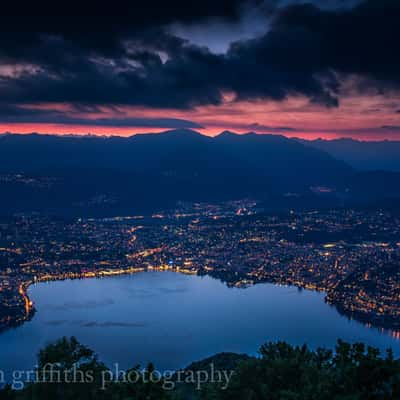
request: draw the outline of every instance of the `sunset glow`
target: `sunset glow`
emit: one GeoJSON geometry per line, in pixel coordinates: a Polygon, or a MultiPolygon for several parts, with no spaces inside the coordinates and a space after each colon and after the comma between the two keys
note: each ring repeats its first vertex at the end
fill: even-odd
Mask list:
{"type": "Polygon", "coordinates": [[[83,134],[129,136],[139,133],[158,132],[165,131],[167,127],[125,126],[103,126],[91,121],[101,117],[116,121],[123,118],[132,118],[159,119],[165,117],[191,121],[201,126],[197,130],[206,135],[213,136],[225,130],[241,133],[250,132],[280,134],[290,137],[299,137],[308,139],[350,137],[362,140],[400,139],[400,114],[397,109],[400,99],[397,95],[388,100],[384,96],[377,94],[372,96],[352,96],[342,99],[340,106],[333,108],[312,104],[305,98],[299,97],[280,102],[260,100],[250,101],[226,101],[220,106],[201,106],[191,110],[161,109],[122,106],[110,108],[104,107],[92,112],[73,112],[71,106],[63,104],[50,104],[37,106],[27,105],[25,106],[43,110],[55,110],[87,120],[88,124],[16,123],[0,124],[0,131],[26,134],[33,132],[47,134],[83,134]]]}

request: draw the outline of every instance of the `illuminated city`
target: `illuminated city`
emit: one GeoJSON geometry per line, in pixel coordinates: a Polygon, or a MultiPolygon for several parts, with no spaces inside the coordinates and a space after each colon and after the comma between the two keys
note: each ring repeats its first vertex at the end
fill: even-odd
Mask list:
{"type": "Polygon", "coordinates": [[[4,2],[0,26],[0,400],[400,400],[400,0],[172,0],[92,2],[61,2],[43,5],[39,2],[4,2]]]}
{"type": "Polygon", "coordinates": [[[369,324],[395,331],[400,328],[400,272],[397,266],[400,259],[400,220],[386,212],[343,209],[285,214],[273,216],[257,212],[257,202],[243,201],[214,206],[207,204],[182,204],[176,211],[147,217],[143,216],[94,219],[60,219],[36,216],[23,216],[1,221],[1,262],[7,266],[1,277],[1,328],[18,324],[34,316],[35,307],[25,293],[28,286],[41,281],[101,277],[155,270],[169,270],[190,274],[206,274],[224,281],[228,286],[244,287],[261,282],[267,282],[326,292],[326,301],[348,316],[369,324]]]}

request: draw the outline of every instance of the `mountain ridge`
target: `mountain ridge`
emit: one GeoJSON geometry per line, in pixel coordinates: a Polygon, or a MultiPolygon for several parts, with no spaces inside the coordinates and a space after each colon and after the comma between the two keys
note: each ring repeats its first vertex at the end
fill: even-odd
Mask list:
{"type": "MultiPolygon", "coordinates": [[[[245,151],[248,158],[257,154],[260,161],[271,162],[271,160],[262,160],[263,156],[262,152],[267,152],[275,161],[279,161],[276,152],[285,159],[282,165],[286,162],[297,162],[317,158],[333,164],[339,168],[347,168],[344,163],[335,161],[324,152],[316,151],[281,135],[260,135],[250,132],[246,134],[237,134],[232,132],[212,137],[207,136],[193,130],[182,129],[178,130],[170,130],[158,133],[149,133],[139,134],[125,138],[120,136],[101,137],[89,136],[91,137],[80,136],[76,137],[51,135],[29,134],[24,135],[12,134],[0,138],[0,168],[7,168],[7,163],[23,169],[32,167],[35,163],[27,163],[28,159],[43,167],[48,167],[63,163],[63,156],[74,156],[78,165],[94,167],[93,163],[89,166],[89,161],[104,165],[113,160],[117,165],[126,157],[125,162],[130,158],[127,150],[144,162],[142,151],[147,151],[149,156],[156,155],[159,159],[164,157],[165,150],[171,151],[178,148],[183,152],[188,151],[196,152],[195,146],[201,146],[210,155],[226,156],[228,150],[235,149],[237,157],[243,159],[245,151]],[[42,156],[36,160],[32,156],[27,158],[20,155],[29,154],[29,150],[42,156]],[[110,160],[109,156],[114,152],[118,153],[118,159],[110,160]],[[53,157],[52,152],[58,152],[57,157],[53,157]],[[79,153],[89,153],[85,156],[79,153]],[[265,146],[260,150],[259,145],[265,146]]],[[[203,159],[205,163],[210,160],[203,159]]],[[[171,158],[171,162],[177,161],[171,158]]]]}
{"type": "Polygon", "coordinates": [[[354,168],[361,170],[384,170],[400,172],[400,141],[386,139],[379,141],[375,140],[371,141],[360,140],[351,138],[325,139],[320,138],[313,140],[307,140],[296,138],[296,140],[308,146],[327,152],[336,158],[344,161],[354,168]]]}
{"type": "Polygon", "coordinates": [[[157,134],[152,133],[127,137],[78,137],[34,134],[30,135],[8,135],[0,137],[0,208],[4,214],[19,212],[50,212],[54,214],[103,215],[128,214],[142,210],[157,210],[171,207],[178,201],[199,201],[214,202],[248,198],[259,199],[272,207],[285,208],[329,205],[341,205],[350,201],[374,201],[384,198],[400,198],[400,174],[392,173],[367,174],[359,172],[343,161],[336,158],[327,152],[281,135],[237,134],[226,132],[215,137],[210,137],[191,130],[170,130],[157,134]]]}
{"type": "Polygon", "coordinates": [[[271,145],[286,144],[290,147],[293,142],[300,143],[305,146],[323,152],[357,170],[383,170],[400,172],[400,141],[387,140],[377,141],[367,141],[350,138],[326,139],[319,138],[312,140],[297,138],[289,138],[281,134],[248,132],[244,134],[226,130],[214,136],[209,136],[192,129],[173,129],[159,132],[138,133],[127,137],[115,135],[108,136],[86,135],[65,135],[32,133],[26,134],[11,133],[7,132],[0,135],[0,146],[12,141],[16,145],[31,142],[35,147],[40,143],[49,146],[57,142],[69,144],[76,139],[87,144],[96,143],[100,146],[104,144],[110,145],[111,149],[119,143],[142,145],[146,143],[150,146],[152,140],[155,145],[163,143],[167,149],[177,145],[182,146],[196,143],[211,144],[216,142],[228,144],[232,146],[242,143],[247,145],[252,141],[271,145]]]}

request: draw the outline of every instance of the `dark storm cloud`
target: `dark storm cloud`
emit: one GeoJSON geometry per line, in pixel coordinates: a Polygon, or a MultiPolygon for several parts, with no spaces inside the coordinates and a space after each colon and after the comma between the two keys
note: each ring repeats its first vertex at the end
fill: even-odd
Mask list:
{"type": "Polygon", "coordinates": [[[267,7],[271,8],[282,7],[286,7],[292,5],[296,5],[308,3],[318,6],[319,8],[335,10],[340,9],[352,8],[361,3],[363,0],[266,0],[264,4],[267,7]]]}
{"type": "Polygon", "coordinates": [[[400,53],[396,51],[397,41],[400,36],[400,3],[395,0],[370,0],[351,10],[341,11],[325,11],[309,4],[289,7],[282,10],[269,31],[265,36],[251,41],[233,44],[227,57],[237,62],[237,68],[246,79],[236,81],[236,89],[241,97],[256,97],[265,93],[276,99],[282,99],[292,92],[306,95],[313,101],[333,106],[337,104],[340,85],[339,74],[349,76],[353,74],[364,77],[363,88],[360,84],[359,91],[367,90],[370,85],[385,89],[398,88],[400,83],[400,53]],[[243,68],[246,61],[249,65],[243,68]]]}
{"type": "MultiPolygon", "coordinates": [[[[131,117],[109,118],[79,118],[67,116],[64,112],[53,110],[45,110],[6,105],[0,108],[0,123],[44,123],[68,125],[85,125],[90,126],[94,125],[110,127],[143,127],[160,128],[183,129],[200,129],[204,127],[194,122],[188,120],[171,118],[141,118],[131,117]]],[[[91,107],[83,107],[86,112],[101,111],[91,107]]]]}
{"type": "Polygon", "coordinates": [[[4,103],[48,103],[57,102],[78,103],[88,106],[115,104],[139,105],[163,108],[188,108],[206,104],[219,105],[223,100],[222,92],[234,92],[238,99],[267,99],[282,100],[291,95],[304,95],[313,102],[330,106],[338,106],[342,76],[359,76],[363,78],[359,91],[376,87],[382,90],[397,90],[400,85],[400,54],[397,50],[400,33],[400,3],[396,0],[368,0],[353,8],[321,9],[312,4],[302,4],[279,8],[264,36],[232,44],[226,54],[215,55],[206,48],[197,46],[167,33],[162,27],[174,21],[196,21],[213,16],[235,19],[244,3],[239,1],[223,1],[195,2],[180,9],[181,2],[171,2],[172,8],[128,10],[123,17],[52,18],[26,19],[16,25],[12,18],[1,23],[0,56],[6,62],[26,64],[25,69],[11,76],[3,74],[0,80],[0,100],[4,103]]]}
{"type": "Polygon", "coordinates": [[[23,73],[16,77],[0,79],[1,100],[17,103],[22,101],[26,103],[45,102],[78,102],[82,104],[119,104],[142,105],[167,108],[186,108],[199,104],[219,104],[221,97],[219,82],[223,72],[224,60],[204,49],[195,47],[179,39],[158,31],[157,34],[147,34],[140,38],[135,38],[128,56],[124,54],[111,59],[104,59],[95,53],[90,58],[80,52],[75,53],[68,48],[60,51],[55,50],[45,54],[53,54],[52,60],[37,59],[43,68],[33,74],[23,73]],[[165,52],[168,58],[168,62],[163,62],[160,52],[165,52]],[[140,49],[145,46],[151,49],[140,49]]]}
{"type": "Polygon", "coordinates": [[[206,19],[210,17],[218,17],[229,20],[235,20],[239,18],[244,4],[261,4],[263,0],[203,0],[199,2],[191,2],[180,0],[151,0],[139,3],[132,1],[117,0],[111,3],[107,2],[88,1],[84,2],[71,1],[58,4],[53,8],[48,4],[41,6],[40,2],[32,2],[24,5],[23,16],[19,15],[21,11],[19,4],[8,4],[3,10],[0,19],[0,45],[3,51],[11,56],[33,48],[39,44],[44,36],[59,36],[71,42],[78,43],[80,47],[106,54],[116,54],[121,50],[120,39],[131,36],[149,28],[159,27],[178,21],[188,23],[206,19]],[[63,14],[59,15],[62,8],[63,14]]]}

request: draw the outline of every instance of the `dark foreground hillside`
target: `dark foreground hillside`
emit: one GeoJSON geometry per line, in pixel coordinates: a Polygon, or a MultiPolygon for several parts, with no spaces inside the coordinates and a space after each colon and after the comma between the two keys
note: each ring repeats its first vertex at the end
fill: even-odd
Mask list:
{"type": "MultiPolygon", "coordinates": [[[[38,356],[37,382],[26,385],[23,390],[15,390],[11,387],[7,387],[0,391],[0,399],[31,400],[95,400],[109,399],[122,400],[204,399],[223,400],[390,400],[400,399],[400,360],[395,359],[391,350],[382,356],[377,349],[367,347],[363,344],[350,344],[339,341],[335,351],[324,349],[311,350],[306,347],[294,347],[282,342],[267,344],[261,347],[258,357],[224,353],[190,365],[186,370],[167,373],[162,377],[151,364],[144,370],[139,367],[121,372],[118,378],[100,362],[91,350],[80,344],[74,338],[68,339],[64,338],[42,350],[38,356]]],[[[18,379],[13,382],[15,387],[20,383],[18,379]]]]}

